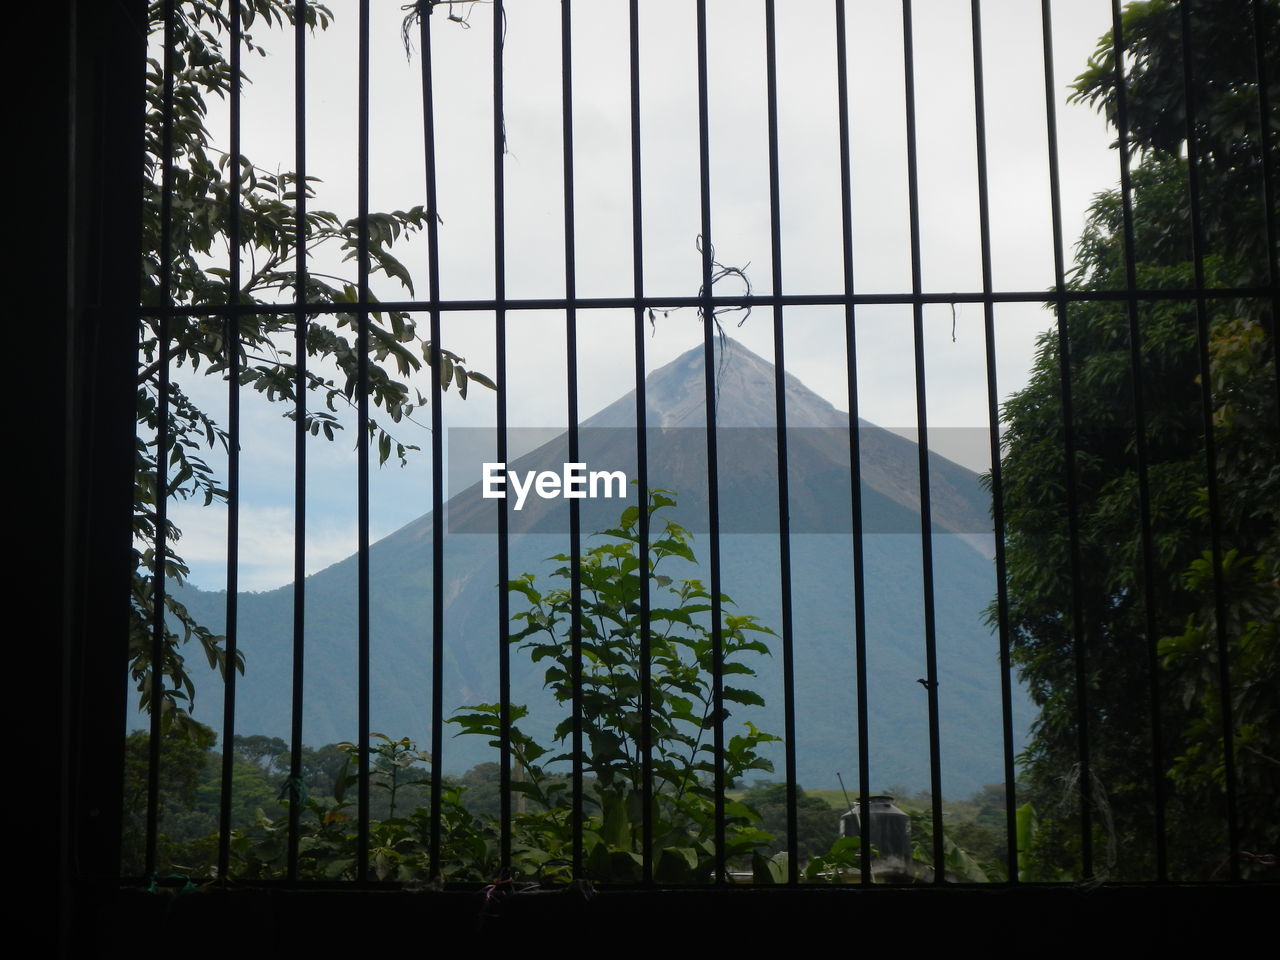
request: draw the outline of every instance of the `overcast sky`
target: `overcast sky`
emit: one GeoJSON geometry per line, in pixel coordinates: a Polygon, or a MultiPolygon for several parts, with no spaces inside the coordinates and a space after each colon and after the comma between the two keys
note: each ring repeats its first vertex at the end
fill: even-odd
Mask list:
{"type": "MultiPolygon", "coordinates": [[[[823,0],[777,0],[783,290],[789,293],[839,292],[843,289],[834,4],[823,0]]],[[[994,283],[997,290],[1046,290],[1053,282],[1040,7],[1038,0],[984,0],[983,11],[994,283]]],[[[923,280],[927,293],[981,290],[970,6],[960,0],[915,0],[914,33],[923,280]]],[[[559,3],[554,0],[509,0],[505,48],[507,295],[552,298],[565,293],[559,3]]],[[[696,295],[700,276],[695,4],[681,0],[646,0],[641,6],[641,92],[646,294],[672,297],[696,295]]],[[[581,0],[573,6],[574,143],[578,293],[583,296],[629,296],[632,272],[626,0],[581,0]]],[[[454,4],[455,22],[438,9],[432,25],[439,190],[441,293],[446,299],[493,297],[492,5],[454,4]]],[[[849,1],[848,10],[855,275],[858,292],[905,293],[911,291],[901,6],[894,0],[849,1]]],[[[763,0],[708,0],[712,234],[718,260],[746,268],[757,293],[772,290],[763,0]]],[[[373,0],[370,207],[402,210],[425,202],[420,50],[401,46],[401,0],[373,0]]],[[[1086,106],[1066,104],[1069,87],[1111,22],[1107,0],[1060,0],[1052,5],[1064,228],[1069,257],[1091,198],[1118,181],[1118,160],[1103,120],[1086,106]]],[[[311,207],[356,214],[357,16],[353,0],[331,0],[336,22],[308,47],[308,174],[323,178],[311,207]]],[[[244,396],[241,586],[256,591],[288,582],[292,563],[292,424],[258,395],[244,396]]],[[[940,304],[925,309],[930,428],[987,427],[981,305],[960,304],[940,304]]],[[[510,419],[513,426],[564,427],[567,395],[563,314],[508,314],[510,419]]],[[[911,309],[891,306],[858,310],[860,414],[890,429],[915,426],[911,309]]],[[[254,27],[269,57],[246,57],[243,150],[259,167],[293,169],[293,46],[287,33],[254,27]]],[[[334,443],[314,442],[309,451],[307,569],[318,570],[355,550],[354,432],[334,443]]],[[[584,418],[632,388],[632,313],[581,311],[579,315],[580,403],[584,418]]],[[[789,307],[785,315],[787,369],[842,410],[847,408],[842,309],[789,307]]],[[[373,538],[381,537],[430,509],[429,432],[406,423],[401,437],[424,447],[406,469],[386,466],[373,477],[373,538]]],[[[1036,335],[1051,324],[1049,312],[1034,304],[996,306],[998,371],[1002,396],[1024,386],[1036,335]]],[[[174,510],[194,583],[207,589],[225,586],[225,509],[194,507],[174,510]]],[[[493,317],[484,313],[445,316],[443,342],[480,371],[493,371],[493,317]]],[[[693,310],[660,317],[644,347],[650,371],[702,341],[693,310]]],[[[493,424],[494,394],[478,388],[463,402],[451,392],[443,405],[446,425],[493,424]]],[[[731,335],[772,361],[773,313],[759,309],[731,335]]],[[[225,388],[178,370],[174,375],[220,419],[225,419],[225,388]]],[[[398,246],[421,298],[427,295],[425,238],[398,246]]],[[[985,450],[948,450],[945,429],[935,439],[966,466],[983,471],[985,450]]],[[[221,147],[228,141],[226,104],[213,103],[208,121],[221,147]]],[[[372,286],[381,298],[408,298],[399,284],[377,275],[372,286]]],[[[355,275],[330,252],[315,268],[355,275]]]]}

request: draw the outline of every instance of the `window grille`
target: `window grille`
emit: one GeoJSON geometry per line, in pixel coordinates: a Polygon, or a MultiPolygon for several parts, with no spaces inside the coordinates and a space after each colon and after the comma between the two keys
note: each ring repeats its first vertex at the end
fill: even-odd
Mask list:
{"type": "MultiPolygon", "coordinates": [[[[1134,259],[1132,151],[1123,82],[1114,119],[1122,148],[1119,152],[1125,284],[1119,289],[1083,289],[1071,283],[1068,244],[1073,225],[1063,222],[1061,145],[1056,115],[1061,101],[1052,31],[1063,5],[1038,4],[1053,257],[1053,290],[1000,290],[993,279],[991,208],[984,68],[993,56],[1012,55],[984,47],[981,0],[972,0],[973,140],[954,149],[976,152],[981,289],[955,291],[930,289],[923,272],[912,0],[901,3],[906,173],[908,183],[910,289],[890,293],[860,290],[854,267],[853,158],[851,150],[849,25],[844,0],[810,9],[823,30],[835,31],[842,282],[835,290],[790,293],[783,273],[783,202],[779,161],[779,96],[774,0],[763,0],[763,49],[766,58],[769,292],[726,294],[717,290],[715,245],[721,234],[713,218],[707,0],[697,0],[696,20],[700,292],[676,297],[645,282],[640,4],[628,5],[630,209],[632,215],[632,285],[609,296],[579,296],[576,271],[573,56],[574,4],[560,4],[564,296],[509,297],[504,223],[505,124],[503,0],[493,0],[492,186],[494,208],[493,297],[456,299],[442,296],[434,107],[444,87],[432,70],[433,33],[455,5],[418,3],[421,14],[412,24],[421,66],[428,278],[426,297],[389,303],[373,299],[370,284],[370,0],[358,3],[358,124],[352,134],[358,160],[354,303],[308,301],[306,254],[299,254],[294,267],[296,301],[240,307],[223,301],[142,308],[159,325],[157,449],[165,449],[174,320],[214,316],[226,326],[228,380],[238,384],[238,320],[245,313],[289,318],[294,323],[295,351],[304,358],[309,318],[354,311],[359,329],[355,399],[360,424],[369,421],[371,313],[396,309],[427,318],[430,341],[443,345],[442,314],[494,317],[498,460],[506,462],[508,433],[507,373],[520,359],[509,354],[508,318],[536,309],[561,311],[565,319],[569,461],[580,461],[579,313],[606,308],[631,311],[634,358],[637,484],[647,489],[645,361],[651,311],[689,307],[702,325],[709,534],[706,539],[716,716],[723,714],[720,486],[716,425],[718,313],[753,307],[772,318],[775,412],[779,424],[787,423],[787,312],[820,305],[843,312],[855,577],[849,588],[855,610],[851,658],[858,713],[856,795],[868,798],[874,785],[870,776],[856,312],[880,304],[910,308],[917,437],[921,594],[927,695],[932,883],[946,884],[940,735],[948,720],[939,703],[927,383],[924,346],[925,307],[970,304],[982,310],[997,590],[994,600],[1001,672],[1001,723],[1006,794],[1003,828],[1009,856],[1009,884],[1019,883],[1014,701],[997,383],[996,306],[1013,303],[1052,303],[1058,338],[1066,475],[1063,477],[1074,605],[1071,636],[1078,752],[1078,874],[1096,875],[1100,854],[1096,848],[1097,785],[1090,778],[1089,638],[1084,633],[1069,315],[1080,305],[1117,301],[1126,307],[1131,343],[1129,376],[1141,384],[1140,318],[1149,303],[1185,301],[1194,305],[1196,350],[1201,387],[1211,580],[1217,624],[1228,624],[1227,548],[1221,539],[1224,509],[1216,472],[1209,316],[1212,304],[1249,299],[1276,315],[1274,128],[1270,117],[1268,65],[1262,32],[1243,28],[1249,44],[1240,49],[1259,74],[1255,100],[1265,133],[1259,169],[1268,253],[1263,279],[1251,284],[1210,282],[1204,220],[1214,214],[1202,197],[1198,177],[1200,126],[1194,113],[1197,79],[1184,69],[1192,281],[1176,288],[1142,286],[1134,259]]],[[[792,532],[789,526],[788,430],[775,431],[781,619],[777,625],[782,668],[787,845],[785,885],[800,883],[792,532]]],[[[370,885],[370,457],[377,453],[366,435],[358,445],[358,670],[356,885],[370,885]]],[[[307,661],[304,623],[306,492],[306,364],[299,362],[295,387],[296,527],[290,777],[300,782],[303,741],[302,681],[307,661]]],[[[512,841],[511,608],[506,591],[498,591],[495,635],[500,652],[501,758],[500,858],[509,867],[512,841]]],[[[433,524],[430,644],[432,758],[446,755],[442,681],[447,639],[444,621],[445,529],[433,524]]],[[[236,659],[240,389],[229,389],[226,657],[236,659]]],[[[1141,563],[1149,583],[1161,572],[1148,474],[1144,418],[1161,414],[1139,386],[1134,395],[1141,563]]],[[[1223,877],[1239,880],[1243,872],[1231,697],[1221,697],[1221,737],[1228,851],[1223,877]]],[[[572,875],[585,878],[584,726],[580,693],[572,702],[571,753],[572,875]]],[[[236,731],[236,671],[225,671],[218,876],[230,873],[232,737],[236,731]]],[[[145,874],[155,874],[160,831],[161,711],[151,712],[144,851],[145,874]]],[[[428,405],[431,425],[431,508],[434,518],[444,516],[444,422],[441,365],[434,365],[428,405]]],[[[242,25],[238,7],[229,16],[231,62],[228,184],[239,184],[242,25]]],[[[295,23],[296,173],[307,176],[307,21],[300,2],[295,23]]],[[[725,722],[715,723],[713,731],[716,885],[730,882],[726,850],[725,722]]],[[[1152,880],[1170,881],[1165,857],[1166,790],[1161,773],[1171,758],[1162,755],[1159,717],[1152,723],[1153,815],[1158,867],[1152,880]]],[[[165,536],[157,536],[152,571],[157,595],[153,606],[151,664],[165,661],[165,536]]],[[[179,106],[173,102],[173,0],[166,2],[163,156],[170,155],[179,106]]],[[[430,864],[440,865],[443,770],[432,764],[428,845],[430,864]]],[[[159,251],[171,249],[173,163],[162,163],[159,251]]],[[[1152,701],[1160,702],[1155,599],[1145,598],[1152,701]]],[[[569,501],[570,568],[578,572],[583,562],[583,531],[578,501],[569,501]]],[[[1182,67],[1191,68],[1198,4],[1181,3],[1182,67]]],[[[297,882],[300,803],[290,803],[286,883],[297,882]]],[[[651,807],[643,806],[642,886],[661,885],[654,878],[651,807]]],[[[508,583],[519,571],[510,568],[506,506],[498,511],[498,581],[508,583]]],[[[872,859],[865,816],[854,886],[872,883],[872,859]]],[[[1224,630],[1217,637],[1217,684],[1230,691],[1229,642],[1224,630]]],[[[156,529],[164,530],[169,490],[164,470],[158,471],[154,508],[156,529]]],[[[306,191],[296,191],[296,250],[305,250],[306,191]]],[[[1122,62],[1124,24],[1119,2],[1111,3],[1116,49],[1106,55],[1122,62]]],[[[650,532],[647,512],[639,511],[640,569],[647,569],[650,532]]],[[[569,636],[576,669],[582,670],[582,626],[575,619],[569,636]]],[[[639,605],[644,635],[650,631],[650,592],[646,581],[639,605]]],[[[238,290],[243,279],[238,257],[228,259],[228,289],[238,290]]],[[[246,228],[233,202],[230,235],[233,249],[246,228]]],[[[171,254],[160,258],[160,290],[171,289],[171,254]]],[[[1267,4],[1254,0],[1246,6],[1254,23],[1262,23],[1267,4]]],[[[572,604],[581,609],[582,581],[572,578],[572,604]]],[[[651,764],[645,766],[644,790],[652,791],[651,764]]]]}

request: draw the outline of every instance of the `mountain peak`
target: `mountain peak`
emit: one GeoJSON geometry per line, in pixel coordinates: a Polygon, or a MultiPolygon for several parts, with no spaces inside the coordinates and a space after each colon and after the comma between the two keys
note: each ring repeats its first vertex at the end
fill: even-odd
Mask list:
{"type": "MultiPolygon", "coordinates": [[[[716,423],[722,427],[775,427],[774,404],[761,402],[762,397],[773,397],[775,366],[736,340],[726,337],[716,339],[714,378],[716,390],[716,423]]],[[[705,427],[705,354],[703,345],[698,345],[646,376],[647,421],[650,427],[705,427]]],[[[786,377],[787,420],[790,427],[846,427],[848,417],[789,373],[786,377]]],[[[629,427],[635,424],[635,394],[634,389],[582,423],[588,427],[629,427]]]]}

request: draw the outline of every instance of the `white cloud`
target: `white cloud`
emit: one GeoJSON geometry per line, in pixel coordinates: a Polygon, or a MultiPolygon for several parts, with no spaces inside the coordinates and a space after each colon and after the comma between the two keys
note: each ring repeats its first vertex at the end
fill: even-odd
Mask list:
{"type": "MultiPolygon", "coordinates": [[[[244,591],[270,590],[293,581],[294,545],[294,514],[290,508],[242,506],[240,511],[239,550],[239,588],[244,591]]],[[[171,548],[186,561],[191,571],[190,583],[207,590],[226,589],[227,508],[223,505],[203,506],[180,505],[169,512],[183,537],[171,548]]],[[[308,576],[356,552],[357,530],[354,520],[346,523],[324,519],[308,525],[305,543],[305,567],[308,576]]]]}

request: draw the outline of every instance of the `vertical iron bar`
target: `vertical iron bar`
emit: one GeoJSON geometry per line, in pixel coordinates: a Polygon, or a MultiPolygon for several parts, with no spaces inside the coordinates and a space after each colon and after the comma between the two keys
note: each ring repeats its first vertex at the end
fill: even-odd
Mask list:
{"type": "Polygon", "coordinates": [[[239,304],[241,224],[240,210],[241,144],[241,9],[237,3],[231,8],[230,23],[231,38],[229,107],[230,135],[228,242],[229,248],[227,305],[230,309],[225,319],[224,342],[227,359],[229,442],[227,496],[228,503],[225,626],[225,651],[222,756],[220,777],[217,878],[226,881],[229,867],[235,724],[236,674],[235,665],[238,648],[238,575],[240,406],[239,385],[240,363],[240,316],[236,309],[239,304]]]}
{"type": "Polygon", "coordinates": [[[369,77],[370,13],[369,0],[360,0],[359,13],[358,90],[358,221],[357,250],[359,291],[357,377],[359,433],[358,458],[358,553],[357,574],[358,604],[358,735],[359,763],[356,873],[358,882],[367,882],[369,870],[370,788],[370,684],[369,443],[369,280],[369,128],[370,100],[369,77]]]}
{"type": "Polygon", "coordinates": [[[432,651],[430,821],[428,847],[432,879],[443,875],[440,859],[442,834],[443,748],[443,638],[444,572],[443,541],[444,531],[442,386],[441,375],[441,330],[439,273],[438,196],[434,118],[434,80],[429,7],[419,18],[422,65],[421,70],[428,253],[429,331],[432,347],[431,398],[432,544],[432,606],[431,647],[432,651]]]}
{"type": "MultiPolygon", "coordinates": [[[[653,810],[651,624],[650,565],[649,535],[646,367],[643,306],[637,303],[634,312],[634,348],[637,446],[638,519],[638,554],[640,577],[640,705],[641,709],[640,750],[642,789],[642,881],[649,885],[653,880],[653,810]]],[[[632,213],[633,294],[638,300],[644,296],[643,245],[643,208],[642,199],[639,22],[638,0],[629,0],[630,130],[632,213]]]]}
{"type": "Polygon", "coordinates": [[[835,0],[841,185],[843,285],[845,297],[846,366],[849,412],[850,481],[855,619],[856,691],[857,699],[859,863],[860,884],[872,882],[869,819],[869,750],[866,653],[866,603],[860,456],[860,433],[854,292],[852,202],[846,18],[845,0],[835,0]]]}
{"type": "MultiPolygon", "coordinates": [[[[579,462],[577,337],[573,154],[571,0],[561,0],[562,137],[566,319],[568,454],[570,462],[579,462]]],[[[572,712],[572,846],[574,880],[583,878],[583,723],[582,678],[583,674],[582,627],[580,500],[572,498],[569,502],[570,528],[571,611],[571,644],[573,687],[572,712]]]]}
{"type": "Polygon", "coordinates": [[[1274,136],[1269,99],[1267,61],[1264,38],[1267,25],[1264,21],[1264,8],[1261,0],[1252,0],[1251,6],[1256,78],[1258,88],[1259,134],[1261,157],[1262,193],[1266,235],[1266,274],[1271,290],[1271,327],[1269,331],[1272,347],[1272,356],[1277,394],[1277,406],[1280,410],[1280,350],[1276,346],[1280,339],[1280,266],[1277,262],[1280,239],[1277,235],[1276,210],[1276,184],[1272,164],[1276,151],[1271,149],[1274,136]]]}
{"type": "Polygon", "coordinates": [[[1055,266],[1055,296],[1064,434],[1064,449],[1070,558],[1072,631],[1074,644],[1079,768],[1079,794],[1081,825],[1081,863],[1083,878],[1091,878],[1093,874],[1091,780],[1087,710],[1088,706],[1085,637],[1082,610],[1082,593],[1077,494],[1077,475],[1070,359],[1070,342],[1067,320],[1065,265],[1055,102],[1050,0],[1041,0],[1042,38],[1048,153],[1055,266]]]}
{"type": "Polygon", "coordinates": [[[296,0],[294,11],[295,172],[296,176],[294,241],[295,249],[294,282],[295,299],[294,330],[295,345],[294,522],[292,639],[292,685],[287,876],[292,881],[297,879],[303,787],[302,770],[305,645],[306,537],[307,338],[308,320],[306,311],[307,287],[306,75],[306,0],[296,0]]]}
{"type": "Polygon", "coordinates": [[[914,358],[917,417],[922,566],[927,683],[933,842],[932,849],[935,883],[943,883],[945,870],[941,781],[937,654],[932,542],[932,529],[923,330],[922,278],[919,215],[919,200],[914,79],[914,56],[911,0],[903,0],[904,73],[913,309],[914,358]]]}
{"type": "Polygon", "coordinates": [[[712,691],[714,775],[714,820],[715,879],[718,884],[726,883],[725,854],[725,803],[723,667],[723,646],[718,485],[718,450],[716,430],[715,341],[716,322],[712,297],[712,243],[711,230],[706,0],[698,0],[696,8],[699,133],[701,255],[702,259],[702,301],[700,305],[704,331],[704,396],[707,437],[709,546],[712,646],[712,691]]]}
{"type": "MultiPolygon", "coordinates": [[[[789,512],[789,493],[783,307],[780,302],[773,311],[775,411],[777,454],[779,537],[779,560],[781,580],[781,616],[784,698],[784,717],[788,882],[794,884],[799,882],[799,857],[798,846],[794,650],[789,512]]],[[[781,245],[775,7],[774,0],[765,0],[768,155],[770,183],[770,222],[772,283],[774,296],[782,294],[782,249],[781,245]]]]}
{"type": "MultiPolygon", "coordinates": [[[[497,379],[496,417],[496,460],[505,463],[507,459],[506,332],[505,243],[505,182],[504,175],[505,135],[503,85],[503,65],[505,14],[502,0],[495,0],[493,35],[493,112],[495,315],[495,372],[497,379]]],[[[504,497],[496,500],[498,524],[497,536],[499,597],[498,602],[499,637],[500,735],[500,862],[503,871],[509,871],[511,863],[512,825],[511,792],[511,735],[510,604],[507,586],[510,576],[508,503],[504,497]]]]}
{"type": "Polygon", "coordinates": [[[1012,685],[1000,428],[995,341],[991,243],[983,46],[981,31],[981,0],[971,0],[971,14],[975,109],[975,126],[978,184],[988,418],[990,447],[992,512],[997,586],[997,613],[1001,674],[1001,706],[1007,861],[1007,877],[1012,884],[1019,882],[1016,816],[1016,776],[1013,744],[1012,685]]]}
{"type": "Polygon", "coordinates": [[[152,633],[147,795],[145,834],[144,872],[149,877],[156,872],[159,817],[159,786],[164,684],[167,504],[169,494],[168,475],[170,360],[170,331],[172,300],[172,227],[174,84],[175,58],[174,53],[175,13],[173,0],[164,0],[164,85],[162,106],[160,228],[159,264],[161,295],[161,312],[158,324],[158,341],[155,521],[152,573],[152,633]]]}
{"type": "Polygon", "coordinates": [[[1227,638],[1227,617],[1223,563],[1221,500],[1217,482],[1213,395],[1209,349],[1210,330],[1205,291],[1204,240],[1199,188],[1199,150],[1197,129],[1194,66],[1191,44],[1190,0],[1179,4],[1184,82],[1187,163],[1195,292],[1202,416],[1205,436],[1206,479],[1214,585],[1215,629],[1217,637],[1219,691],[1222,726],[1228,842],[1230,850],[1230,879],[1240,880],[1240,845],[1234,748],[1234,724],[1230,682],[1230,650],[1227,638]]]}
{"type": "Polygon", "coordinates": [[[1151,515],[1145,404],[1142,365],[1142,334],[1137,300],[1133,292],[1137,287],[1136,260],[1126,79],[1124,67],[1125,40],[1119,0],[1111,0],[1117,139],[1120,168],[1129,339],[1137,462],[1144,614],[1148,659],[1151,741],[1154,841],[1156,857],[1156,880],[1167,881],[1167,858],[1165,824],[1166,793],[1165,789],[1163,736],[1161,722],[1158,642],[1161,634],[1157,626],[1156,607],[1158,603],[1151,515]]]}

